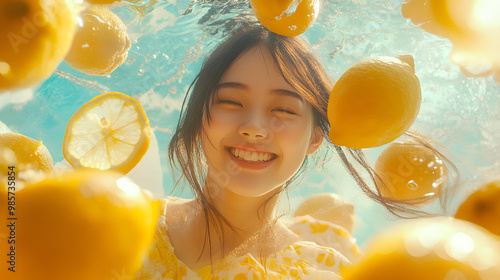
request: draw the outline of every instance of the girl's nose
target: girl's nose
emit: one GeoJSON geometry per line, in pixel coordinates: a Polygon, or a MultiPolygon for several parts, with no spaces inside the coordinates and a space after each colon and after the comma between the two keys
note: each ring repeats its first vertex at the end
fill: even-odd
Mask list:
{"type": "Polygon", "coordinates": [[[269,132],[266,124],[264,123],[266,122],[262,116],[257,116],[257,114],[255,114],[250,118],[247,121],[240,125],[239,130],[239,134],[250,140],[262,140],[267,138],[269,134],[269,132]]]}

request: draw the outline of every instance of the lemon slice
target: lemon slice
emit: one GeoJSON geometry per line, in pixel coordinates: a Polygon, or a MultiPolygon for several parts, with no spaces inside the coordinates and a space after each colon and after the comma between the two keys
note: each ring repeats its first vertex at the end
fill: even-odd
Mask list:
{"type": "Polygon", "coordinates": [[[75,168],[88,168],[104,170],[115,170],[126,174],[139,162],[149,147],[151,132],[150,125],[146,115],[140,104],[134,99],[124,94],[116,92],[110,92],[98,96],[89,101],[76,111],[69,121],[67,126],[63,144],[63,154],[66,160],[75,168]]]}

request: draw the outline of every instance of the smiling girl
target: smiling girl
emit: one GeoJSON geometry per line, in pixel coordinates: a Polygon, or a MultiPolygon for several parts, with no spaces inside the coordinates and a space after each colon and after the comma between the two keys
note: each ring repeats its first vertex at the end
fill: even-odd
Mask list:
{"type": "MultiPolygon", "coordinates": [[[[192,200],[168,197],[164,201],[154,242],[137,279],[324,279],[337,279],[340,267],[349,264],[358,251],[353,239],[340,227],[308,217],[300,219],[298,223],[318,234],[325,234],[328,246],[322,246],[307,240],[298,232],[294,232],[277,217],[275,211],[280,194],[303,172],[307,162],[324,142],[329,142],[328,135],[327,105],[332,86],[324,70],[299,37],[286,37],[274,34],[258,24],[243,27],[221,45],[208,57],[193,84],[191,93],[169,147],[170,162],[180,167],[182,174],[196,195],[192,200]]],[[[368,188],[356,171],[351,170],[343,149],[338,147],[337,151],[362,188],[368,188]]],[[[360,150],[352,153],[357,159],[363,159],[360,150]]],[[[397,206],[385,202],[388,208],[397,210],[397,206]]]]}

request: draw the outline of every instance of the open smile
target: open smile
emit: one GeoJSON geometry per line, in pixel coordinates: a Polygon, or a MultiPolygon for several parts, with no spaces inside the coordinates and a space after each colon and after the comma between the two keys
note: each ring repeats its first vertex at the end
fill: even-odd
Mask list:
{"type": "Polygon", "coordinates": [[[239,167],[247,169],[258,170],[263,169],[267,167],[272,164],[274,160],[278,157],[275,153],[262,152],[250,151],[242,149],[230,147],[227,149],[229,153],[231,158],[239,167]]]}
{"type": "Polygon", "coordinates": [[[260,152],[250,151],[242,149],[236,148],[228,148],[229,152],[235,157],[241,160],[247,161],[250,162],[265,162],[270,161],[276,158],[278,156],[274,154],[266,152],[260,152]]]}

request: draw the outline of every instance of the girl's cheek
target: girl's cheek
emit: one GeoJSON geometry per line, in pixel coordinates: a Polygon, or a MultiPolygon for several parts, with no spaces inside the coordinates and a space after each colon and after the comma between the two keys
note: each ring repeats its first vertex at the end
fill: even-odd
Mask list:
{"type": "Polygon", "coordinates": [[[269,124],[268,126],[271,132],[276,133],[280,133],[285,132],[290,129],[291,123],[291,121],[289,120],[276,117],[272,117],[273,118],[270,118],[269,124]]]}
{"type": "Polygon", "coordinates": [[[211,112],[212,119],[211,120],[211,125],[224,126],[233,126],[243,117],[238,112],[225,110],[213,110],[213,112],[211,112]]]}
{"type": "Polygon", "coordinates": [[[307,143],[309,141],[312,130],[311,126],[307,125],[307,123],[299,121],[289,121],[285,120],[278,124],[282,125],[277,127],[277,131],[280,131],[275,135],[279,135],[282,140],[295,146],[295,145],[303,143],[307,143]]]}
{"type": "MultiPolygon", "coordinates": [[[[293,135],[297,133],[303,134],[308,128],[304,121],[300,119],[294,118],[286,118],[272,117],[271,119],[270,117],[268,128],[274,133],[288,134],[293,135]]],[[[294,136],[297,137],[297,135],[294,136]]]]}

